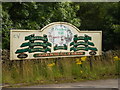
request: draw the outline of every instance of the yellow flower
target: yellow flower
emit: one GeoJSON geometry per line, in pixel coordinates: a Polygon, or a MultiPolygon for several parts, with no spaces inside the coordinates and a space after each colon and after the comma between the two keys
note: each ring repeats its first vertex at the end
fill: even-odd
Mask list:
{"type": "Polygon", "coordinates": [[[46,65],[49,67],[51,67],[55,65],[55,63],[54,63],[46,65]]]}
{"type": "Polygon", "coordinates": [[[80,73],[83,73],[83,71],[80,71],[80,73]]]}
{"type": "Polygon", "coordinates": [[[76,64],[82,64],[81,59],[77,58],[76,60],[76,64]]]}
{"type": "Polygon", "coordinates": [[[81,63],[83,62],[79,61],[75,64],[83,64],[81,63]]]}
{"type": "Polygon", "coordinates": [[[114,59],[114,61],[116,61],[120,60],[120,58],[117,57],[119,56],[115,56],[114,59]]]}
{"type": "Polygon", "coordinates": [[[77,58],[76,61],[77,62],[79,62],[81,60],[77,58]]]}
{"type": "Polygon", "coordinates": [[[86,61],[87,57],[85,56],[86,57],[81,57],[81,61],[86,61]]]}

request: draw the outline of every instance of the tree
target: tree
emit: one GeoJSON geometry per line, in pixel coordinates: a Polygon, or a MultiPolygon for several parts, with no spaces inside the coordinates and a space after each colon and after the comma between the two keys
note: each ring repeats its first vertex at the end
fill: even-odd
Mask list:
{"type": "Polygon", "coordinates": [[[77,7],[73,4],[75,3],[67,2],[63,3],[59,2],[53,2],[55,3],[50,2],[44,3],[46,2],[25,2],[21,3],[19,2],[9,3],[5,3],[5,2],[2,4],[3,8],[2,14],[3,24],[2,22],[3,28],[2,27],[3,37],[3,48],[8,49],[9,49],[9,42],[10,30],[13,29],[26,29],[39,30],[45,26],[46,25],[52,22],[65,21],[70,23],[74,25],[79,27],[80,25],[80,20],[76,15],[78,9],[79,9],[78,5],[77,7]]]}
{"type": "Polygon", "coordinates": [[[119,45],[120,39],[120,19],[119,21],[120,15],[120,6],[119,2],[113,2],[109,3],[101,2],[102,3],[96,2],[78,2],[80,3],[72,2],[25,2],[19,3],[21,2],[17,2],[11,3],[5,2],[3,3],[2,4],[2,33],[3,45],[2,45],[4,49],[9,49],[9,42],[10,30],[13,29],[20,29],[39,30],[45,26],[46,25],[53,22],[67,22],[72,24],[79,28],[81,30],[102,30],[103,32],[103,50],[115,49],[119,49],[120,43],[119,45]]]}
{"type": "Polygon", "coordinates": [[[81,26],[78,28],[81,30],[102,30],[103,32],[103,50],[115,49],[116,47],[116,45],[118,41],[119,40],[115,39],[119,36],[117,35],[116,35],[114,31],[115,31],[115,28],[112,27],[115,25],[117,25],[115,24],[119,22],[118,16],[119,18],[118,11],[118,5],[117,1],[116,3],[108,3],[102,2],[103,3],[94,2],[88,2],[86,3],[78,3],[80,7],[80,11],[79,9],[77,16],[81,19],[81,26]],[[115,37],[116,36],[117,36],[116,38],[115,37]]]}

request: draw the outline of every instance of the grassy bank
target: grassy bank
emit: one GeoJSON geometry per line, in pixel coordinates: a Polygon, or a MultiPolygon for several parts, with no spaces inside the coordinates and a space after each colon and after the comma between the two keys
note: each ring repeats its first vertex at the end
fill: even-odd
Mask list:
{"type": "Polygon", "coordinates": [[[120,51],[108,51],[101,56],[89,57],[69,58],[51,59],[46,59],[32,60],[14,61],[4,60],[2,64],[2,75],[3,83],[9,84],[14,85],[12,84],[22,83],[26,83],[30,84],[32,83],[36,84],[53,83],[69,82],[73,82],[87,80],[92,80],[110,78],[117,78],[119,70],[118,63],[120,63],[120,60],[114,59],[115,55],[116,56],[120,57],[120,51]],[[92,62],[92,69],[91,71],[90,64],[90,59],[92,62]]]}

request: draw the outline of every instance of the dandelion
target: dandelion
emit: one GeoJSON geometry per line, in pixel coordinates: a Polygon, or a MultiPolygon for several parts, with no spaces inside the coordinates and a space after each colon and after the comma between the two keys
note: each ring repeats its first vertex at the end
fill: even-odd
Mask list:
{"type": "Polygon", "coordinates": [[[52,67],[56,64],[54,63],[46,65],[49,67],[52,67]]]}
{"type": "Polygon", "coordinates": [[[120,60],[120,58],[117,57],[119,56],[115,56],[114,59],[114,61],[116,61],[120,60]]]}
{"type": "Polygon", "coordinates": [[[81,61],[86,61],[87,57],[85,56],[86,57],[81,57],[81,61]]]}

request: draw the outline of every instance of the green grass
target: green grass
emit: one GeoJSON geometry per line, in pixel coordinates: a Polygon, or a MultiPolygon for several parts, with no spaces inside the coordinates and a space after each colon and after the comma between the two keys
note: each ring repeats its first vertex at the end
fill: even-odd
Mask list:
{"type": "Polygon", "coordinates": [[[13,85],[18,83],[35,84],[39,84],[54,83],[71,82],[76,82],[86,80],[93,80],[111,78],[117,78],[118,74],[118,63],[120,63],[120,61],[115,61],[114,62],[113,57],[117,55],[118,57],[120,56],[120,52],[118,51],[109,51],[111,52],[107,52],[103,55],[101,56],[89,57],[88,56],[86,61],[82,62],[82,65],[78,64],[76,64],[76,58],[63,58],[56,60],[58,59],[45,59],[31,60],[15,61],[11,61],[7,60],[2,63],[2,81],[3,83],[13,85]],[[91,71],[90,67],[90,59],[92,60],[92,63],[93,67],[91,71]],[[50,67],[48,64],[52,64],[54,63],[56,64],[50,67]]]}

